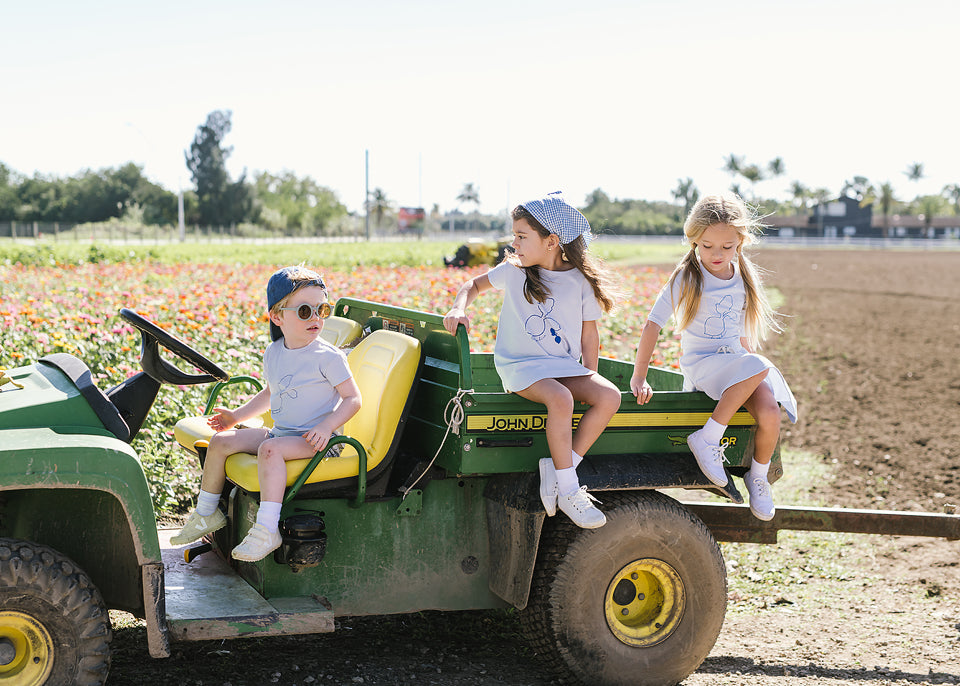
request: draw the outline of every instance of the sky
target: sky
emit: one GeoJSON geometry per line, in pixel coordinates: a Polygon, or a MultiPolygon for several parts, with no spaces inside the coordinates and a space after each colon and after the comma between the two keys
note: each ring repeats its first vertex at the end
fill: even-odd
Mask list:
{"type": "Polygon", "coordinates": [[[901,200],[960,182],[956,43],[960,6],[955,0],[809,0],[792,2],[731,0],[444,1],[178,1],[168,2],[36,0],[5,4],[0,22],[0,161],[21,175],[65,176],[135,162],[149,179],[172,191],[193,187],[183,158],[199,127],[213,110],[232,111],[227,168],[233,178],[288,171],[332,189],[351,211],[361,211],[366,187],[382,189],[396,206],[471,210],[455,199],[468,182],[479,191],[481,212],[495,213],[557,189],[578,206],[598,187],[611,197],[670,201],[680,179],[691,178],[702,194],[725,190],[733,180],[723,167],[730,153],[762,166],[780,156],[787,174],[757,184],[757,195],[787,199],[792,181],[836,192],[854,175],[892,184],[901,200]],[[911,182],[905,173],[911,163],[923,163],[925,178],[911,182]]]}

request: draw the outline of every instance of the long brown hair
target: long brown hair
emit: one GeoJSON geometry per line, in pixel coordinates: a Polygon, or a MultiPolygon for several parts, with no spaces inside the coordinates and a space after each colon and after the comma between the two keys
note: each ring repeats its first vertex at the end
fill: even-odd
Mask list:
{"type": "MultiPolygon", "coordinates": [[[[570,263],[580,271],[591,286],[595,297],[601,305],[604,312],[611,312],[621,294],[614,285],[609,271],[601,260],[588,252],[586,241],[582,235],[565,245],[561,244],[561,255],[563,260],[570,263]]],[[[525,270],[524,297],[530,303],[536,302],[544,303],[549,293],[540,273],[540,268],[536,266],[522,267],[514,254],[507,257],[510,262],[525,270]]],[[[522,205],[517,205],[510,215],[514,221],[524,219],[544,239],[552,234],[522,205]]]]}
{"type": "Polygon", "coordinates": [[[753,349],[758,349],[768,333],[782,331],[775,312],[765,295],[762,285],[762,270],[754,264],[744,252],[742,248],[755,242],[762,229],[761,219],[754,213],[739,196],[729,192],[703,197],[693,206],[684,224],[685,241],[689,243],[690,249],[680,260],[670,278],[669,284],[671,289],[676,279],[680,278],[680,296],[675,305],[675,315],[678,330],[683,330],[693,321],[698,310],[703,287],[703,278],[696,252],[697,244],[707,227],[719,224],[726,224],[736,230],[740,241],[738,248],[738,266],[744,285],[746,299],[745,308],[745,334],[753,349]]]}

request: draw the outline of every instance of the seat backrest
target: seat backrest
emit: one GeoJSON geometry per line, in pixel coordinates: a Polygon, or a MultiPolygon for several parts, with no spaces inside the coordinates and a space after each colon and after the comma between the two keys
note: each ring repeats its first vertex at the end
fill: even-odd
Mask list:
{"type": "MultiPolygon", "coordinates": [[[[361,410],[344,425],[344,434],[357,440],[365,448],[367,474],[382,472],[387,466],[386,460],[399,443],[401,432],[421,363],[421,343],[415,338],[389,330],[375,330],[346,355],[349,366],[362,395],[361,410]]],[[[325,456],[306,479],[304,487],[298,493],[302,495],[315,492],[316,488],[338,487],[345,480],[354,484],[358,473],[358,455],[353,446],[345,445],[340,456],[325,456]]],[[[248,492],[260,492],[257,459],[253,454],[238,453],[228,457],[224,465],[227,478],[248,492]]],[[[294,484],[312,460],[301,459],[285,461],[287,487],[294,484]]]]}
{"type": "Polygon", "coordinates": [[[325,321],[319,337],[337,347],[342,347],[358,338],[362,335],[362,328],[360,324],[352,319],[336,316],[330,316],[325,321]]]}
{"type": "Polygon", "coordinates": [[[362,397],[361,410],[344,425],[344,434],[356,438],[367,450],[367,471],[373,469],[388,455],[398,437],[398,430],[420,365],[421,347],[417,339],[397,332],[386,330],[375,330],[348,353],[348,362],[362,397]]]}

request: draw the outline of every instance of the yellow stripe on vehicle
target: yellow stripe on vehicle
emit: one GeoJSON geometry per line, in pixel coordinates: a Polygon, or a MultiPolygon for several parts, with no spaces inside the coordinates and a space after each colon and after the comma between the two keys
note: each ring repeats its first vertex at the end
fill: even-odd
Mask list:
{"type": "MultiPolygon", "coordinates": [[[[615,414],[608,424],[608,428],[623,429],[661,427],[702,426],[710,416],[711,412],[624,412],[615,414]]],[[[467,431],[476,432],[483,431],[498,432],[545,430],[547,414],[502,414],[500,415],[470,415],[467,419],[467,431]]],[[[728,425],[733,426],[751,426],[755,424],[754,418],[747,412],[741,412],[735,414],[728,425]]],[[[573,425],[576,426],[583,415],[573,414],[573,425]]]]}

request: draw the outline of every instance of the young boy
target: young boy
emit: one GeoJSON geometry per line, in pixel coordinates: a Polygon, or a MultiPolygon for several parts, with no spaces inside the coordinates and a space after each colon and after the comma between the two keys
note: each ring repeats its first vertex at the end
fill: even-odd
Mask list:
{"type": "Polygon", "coordinates": [[[285,461],[312,457],[318,451],[324,450],[331,437],[361,408],[361,395],[342,351],[319,338],[324,320],[331,312],[324,283],[320,275],[301,266],[282,268],[273,274],[267,285],[268,312],[272,342],[264,352],[265,388],[236,410],[217,407],[207,423],[218,432],[211,439],[204,464],[197,506],[179,533],[171,538],[171,543],[182,546],[226,526],[226,518],[217,506],[225,483],[225,459],[235,453],[256,453],[261,494],[257,520],[244,539],[232,552],[232,558],[247,561],[258,561],[281,545],[282,539],[278,529],[281,505],[286,483],[285,461]],[[237,424],[262,414],[269,408],[274,421],[274,428],[232,428],[237,424]]]}

